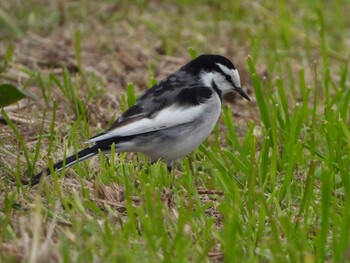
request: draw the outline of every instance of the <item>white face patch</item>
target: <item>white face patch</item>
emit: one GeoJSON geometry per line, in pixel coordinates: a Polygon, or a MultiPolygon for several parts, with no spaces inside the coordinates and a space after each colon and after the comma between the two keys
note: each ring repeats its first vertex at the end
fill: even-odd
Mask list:
{"type": "Polygon", "coordinates": [[[241,87],[240,78],[239,74],[237,69],[230,69],[224,65],[220,64],[221,63],[216,63],[224,73],[230,76],[231,76],[232,80],[236,87],[241,87]]]}
{"type": "Polygon", "coordinates": [[[219,63],[216,63],[224,73],[225,74],[231,77],[233,83],[234,83],[235,86],[234,88],[231,82],[226,79],[226,76],[219,72],[202,72],[201,78],[204,84],[205,85],[211,87],[212,85],[212,81],[214,81],[218,88],[221,90],[223,94],[233,91],[235,87],[239,87],[241,87],[240,78],[239,74],[237,69],[230,69],[227,67],[219,63]]]}

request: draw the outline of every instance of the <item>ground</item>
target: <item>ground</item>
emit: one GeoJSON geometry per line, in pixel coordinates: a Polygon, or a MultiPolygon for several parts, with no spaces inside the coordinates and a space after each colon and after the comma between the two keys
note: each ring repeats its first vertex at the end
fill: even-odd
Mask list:
{"type": "Polygon", "coordinates": [[[0,117],[0,262],[111,262],[224,262],[326,262],[348,262],[350,258],[350,190],[349,169],[350,165],[349,70],[350,4],[345,0],[338,0],[327,3],[312,1],[155,1],[76,1],[60,0],[47,2],[42,0],[24,1],[0,2],[0,53],[3,57],[1,61],[0,84],[9,83],[25,89],[34,95],[4,108],[0,117]],[[23,186],[20,181],[66,155],[85,147],[84,141],[106,128],[145,90],[191,59],[194,54],[215,53],[229,57],[239,70],[242,82],[253,101],[248,102],[233,94],[225,98],[222,116],[212,135],[193,153],[179,162],[170,175],[162,162],[150,165],[146,157],[136,154],[120,154],[100,155],[44,180],[36,187],[23,186]]]}

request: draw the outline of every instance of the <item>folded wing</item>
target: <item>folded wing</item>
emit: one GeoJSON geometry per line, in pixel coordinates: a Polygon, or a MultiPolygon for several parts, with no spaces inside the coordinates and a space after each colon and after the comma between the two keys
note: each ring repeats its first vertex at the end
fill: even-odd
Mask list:
{"type": "Polygon", "coordinates": [[[171,97],[169,96],[163,99],[160,97],[154,97],[151,89],[148,96],[143,96],[142,100],[138,100],[136,104],[125,112],[111,127],[109,130],[90,139],[89,142],[96,142],[115,137],[120,137],[136,135],[164,129],[180,125],[191,122],[200,117],[204,110],[205,104],[202,104],[214,94],[212,92],[208,87],[198,86],[185,89],[181,89],[177,94],[166,94],[169,95],[176,95],[171,97]],[[151,109],[148,106],[151,99],[154,108],[155,101],[160,105],[158,107],[151,109]]]}

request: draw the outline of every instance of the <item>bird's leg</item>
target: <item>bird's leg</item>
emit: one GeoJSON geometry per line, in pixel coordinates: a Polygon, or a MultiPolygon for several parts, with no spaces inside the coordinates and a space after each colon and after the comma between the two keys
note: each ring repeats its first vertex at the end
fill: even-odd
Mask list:
{"type": "Polygon", "coordinates": [[[175,172],[173,168],[174,168],[173,162],[168,162],[167,165],[167,169],[170,174],[173,173],[173,176],[172,181],[170,185],[170,189],[173,189],[173,185],[175,178],[175,172]]]}
{"type": "Polygon", "coordinates": [[[169,173],[172,171],[173,167],[173,162],[168,162],[167,165],[167,169],[169,173]]]}
{"type": "Polygon", "coordinates": [[[150,171],[150,166],[154,164],[155,162],[154,161],[150,161],[147,165],[145,164],[147,163],[143,163],[146,165],[146,173],[148,176],[150,171]]]}

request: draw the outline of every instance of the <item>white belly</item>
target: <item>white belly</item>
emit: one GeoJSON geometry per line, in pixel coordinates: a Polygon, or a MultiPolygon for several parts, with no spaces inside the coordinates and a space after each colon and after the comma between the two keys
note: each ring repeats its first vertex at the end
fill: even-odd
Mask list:
{"type": "Polygon", "coordinates": [[[179,159],[185,156],[191,152],[203,142],[209,135],[212,131],[220,115],[221,109],[221,102],[218,96],[214,95],[207,103],[208,103],[204,109],[202,116],[191,123],[185,124],[173,129],[174,130],[169,131],[169,136],[164,136],[163,141],[155,142],[153,146],[147,149],[140,150],[145,154],[150,157],[152,161],[162,159],[167,162],[171,162],[179,159]],[[157,144],[157,149],[153,148],[157,144]]]}

